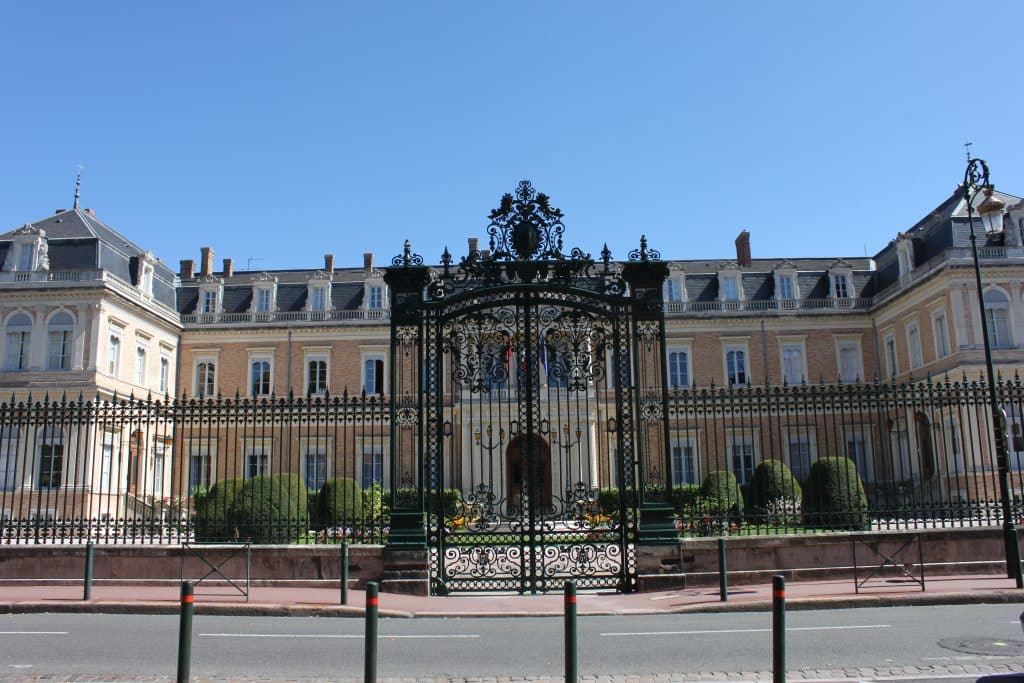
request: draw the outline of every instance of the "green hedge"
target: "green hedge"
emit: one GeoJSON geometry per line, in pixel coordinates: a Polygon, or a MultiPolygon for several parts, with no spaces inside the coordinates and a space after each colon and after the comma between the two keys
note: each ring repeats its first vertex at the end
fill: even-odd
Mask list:
{"type": "Polygon", "coordinates": [[[732,519],[741,519],[744,512],[744,499],[734,474],[728,471],[714,471],[707,475],[701,486],[700,494],[703,498],[708,499],[714,513],[727,513],[732,519]]]}
{"type": "Polygon", "coordinates": [[[280,474],[254,477],[246,481],[233,502],[232,516],[242,539],[249,539],[254,543],[290,543],[298,541],[308,530],[308,504],[306,488],[302,477],[297,474],[280,474]]]}
{"type": "Polygon", "coordinates": [[[194,539],[199,542],[215,542],[236,540],[236,531],[232,513],[235,500],[245,483],[244,479],[227,479],[213,484],[205,495],[195,497],[194,539]]]}
{"type": "Polygon", "coordinates": [[[350,478],[336,478],[325,481],[317,497],[318,524],[323,527],[350,526],[362,523],[363,493],[356,481],[350,478]]]}
{"type": "Polygon", "coordinates": [[[867,499],[864,488],[853,461],[844,457],[826,457],[817,459],[812,465],[803,493],[802,510],[805,525],[813,527],[854,530],[862,530],[868,528],[867,499]]]}
{"type": "MultiPolygon", "coordinates": [[[[462,514],[462,492],[458,489],[446,487],[443,491],[443,509],[445,518],[452,518],[462,514]]],[[[399,507],[417,507],[419,503],[418,489],[411,487],[403,487],[396,490],[396,502],[399,507]]],[[[431,490],[427,496],[427,513],[434,513],[437,508],[437,493],[431,490]]]]}
{"type": "Polygon", "coordinates": [[[783,500],[800,501],[802,497],[801,487],[786,464],[777,460],[769,460],[759,463],[754,472],[749,489],[749,501],[751,506],[757,514],[765,514],[773,502],[783,500]]]}

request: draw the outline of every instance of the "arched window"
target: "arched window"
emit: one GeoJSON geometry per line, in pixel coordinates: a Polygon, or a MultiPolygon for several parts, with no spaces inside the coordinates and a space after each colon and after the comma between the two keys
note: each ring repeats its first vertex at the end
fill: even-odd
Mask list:
{"type": "Polygon", "coordinates": [[[6,324],[6,352],[4,366],[5,370],[28,370],[32,322],[26,314],[18,313],[11,317],[6,324]]]}
{"type": "Polygon", "coordinates": [[[1013,341],[1010,329],[1009,310],[1009,302],[1007,297],[1002,291],[995,289],[989,289],[984,293],[985,313],[990,346],[995,349],[1012,347],[1013,341]]]}
{"type": "Polygon", "coordinates": [[[71,370],[71,359],[72,337],[74,326],[74,319],[69,313],[62,311],[51,318],[48,325],[48,345],[47,370],[71,370]]]}

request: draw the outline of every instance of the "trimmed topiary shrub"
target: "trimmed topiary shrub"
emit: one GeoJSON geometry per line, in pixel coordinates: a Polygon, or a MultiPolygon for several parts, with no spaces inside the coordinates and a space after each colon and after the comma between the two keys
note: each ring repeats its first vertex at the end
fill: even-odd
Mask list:
{"type": "Polygon", "coordinates": [[[742,518],[744,511],[744,499],[734,474],[727,471],[714,471],[707,475],[701,486],[700,493],[701,497],[708,500],[713,510],[717,513],[727,514],[729,518],[737,521],[742,518]]]}
{"type": "Polygon", "coordinates": [[[307,492],[302,477],[297,474],[279,474],[254,477],[245,481],[244,485],[235,498],[232,515],[242,540],[248,539],[255,543],[294,543],[308,531],[308,506],[307,492]]]}
{"type": "MultiPolygon", "coordinates": [[[[463,498],[462,493],[459,489],[447,488],[443,492],[443,509],[445,518],[451,518],[461,515],[463,498]]],[[[396,492],[397,505],[401,507],[416,507],[418,503],[418,489],[411,487],[401,487],[396,492]]],[[[432,513],[436,512],[437,494],[430,490],[426,498],[427,512],[432,513]]],[[[385,495],[385,500],[389,499],[385,495]]]]}
{"type": "Polygon", "coordinates": [[[853,461],[844,457],[827,457],[817,459],[812,465],[803,491],[802,510],[805,525],[823,528],[858,530],[866,529],[868,525],[867,500],[864,488],[853,461]]]}
{"type": "Polygon", "coordinates": [[[318,495],[318,521],[324,528],[337,527],[349,527],[362,524],[363,492],[355,480],[350,478],[334,478],[326,481],[318,495]]]}
{"type": "Polygon", "coordinates": [[[692,484],[686,484],[674,487],[672,493],[672,506],[675,513],[681,515],[690,513],[697,504],[700,498],[700,486],[692,484]]]}
{"type": "Polygon", "coordinates": [[[195,540],[199,542],[216,542],[237,540],[232,513],[234,503],[245,482],[241,479],[225,479],[212,485],[207,493],[196,500],[194,524],[195,540]]]}
{"type": "Polygon", "coordinates": [[[801,487],[786,464],[777,460],[769,460],[759,463],[754,472],[749,489],[749,503],[758,515],[766,514],[769,509],[778,505],[776,502],[781,500],[800,501],[802,497],[802,491],[801,487]]]}

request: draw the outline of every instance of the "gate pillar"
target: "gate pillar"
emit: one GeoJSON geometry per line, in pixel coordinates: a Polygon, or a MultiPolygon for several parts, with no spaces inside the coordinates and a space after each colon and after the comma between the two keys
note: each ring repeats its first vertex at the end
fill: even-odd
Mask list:
{"type": "Polygon", "coordinates": [[[384,279],[388,287],[391,313],[390,375],[390,398],[391,422],[389,471],[391,514],[387,549],[395,551],[426,550],[422,441],[424,432],[422,377],[424,324],[423,317],[424,292],[430,276],[421,256],[412,253],[410,243],[406,240],[403,253],[392,260],[392,267],[387,269],[384,279]]]}
{"type": "Polygon", "coordinates": [[[672,504],[672,482],[668,401],[663,286],[669,274],[668,265],[660,259],[659,252],[648,249],[646,237],[641,235],[640,248],[629,253],[630,261],[623,267],[622,276],[629,286],[634,331],[632,348],[634,403],[636,426],[635,457],[638,464],[638,489],[640,498],[638,539],[641,545],[669,545],[678,543],[672,504]]]}

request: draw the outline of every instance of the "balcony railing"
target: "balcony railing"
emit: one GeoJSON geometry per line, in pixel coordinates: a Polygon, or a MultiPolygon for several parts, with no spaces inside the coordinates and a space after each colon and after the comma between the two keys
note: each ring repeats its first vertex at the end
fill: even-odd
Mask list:
{"type": "Polygon", "coordinates": [[[795,310],[813,310],[820,311],[832,309],[840,310],[859,309],[867,309],[872,305],[874,300],[868,296],[859,298],[783,300],[707,301],[686,302],[670,301],[665,303],[665,311],[669,313],[748,311],[795,310]]]}
{"type": "Polygon", "coordinates": [[[358,310],[295,311],[226,313],[201,313],[185,314],[181,316],[182,324],[204,325],[221,324],[235,325],[256,323],[349,321],[388,320],[391,312],[384,309],[360,309],[358,310]]]}
{"type": "Polygon", "coordinates": [[[0,283],[31,283],[99,281],[104,279],[103,270],[74,270],[72,271],[24,271],[0,272],[0,283]]]}

